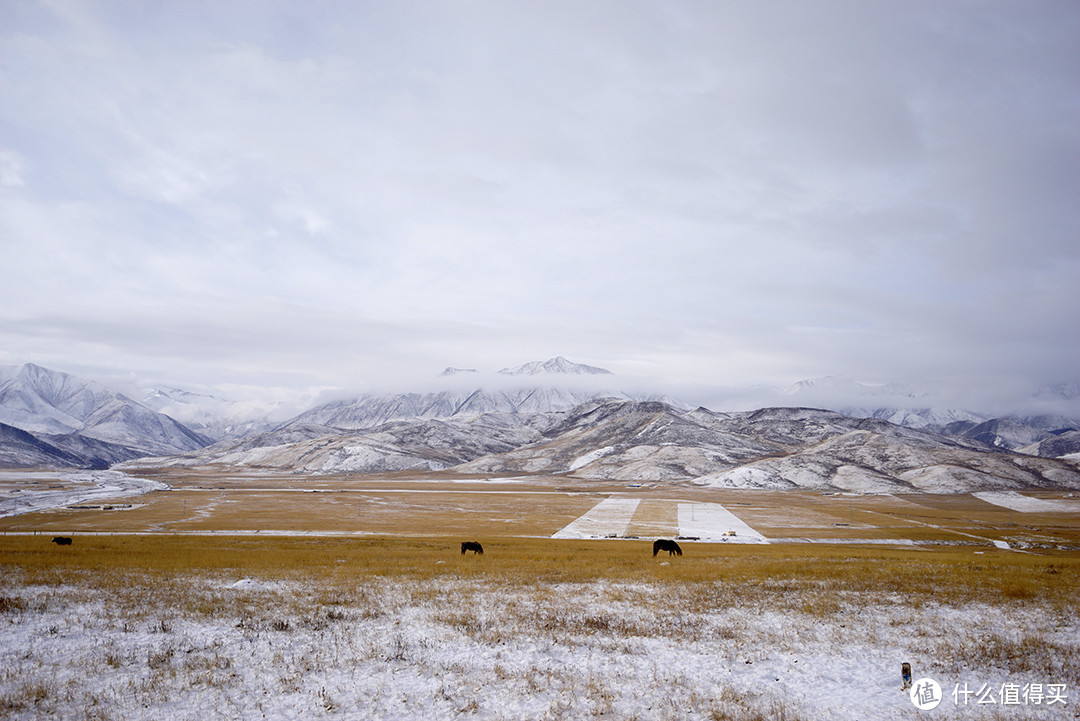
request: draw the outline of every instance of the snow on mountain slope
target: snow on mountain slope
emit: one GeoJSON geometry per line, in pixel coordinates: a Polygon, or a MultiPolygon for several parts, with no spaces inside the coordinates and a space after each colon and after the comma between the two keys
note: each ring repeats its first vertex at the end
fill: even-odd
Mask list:
{"type": "Polygon", "coordinates": [[[237,438],[272,427],[278,423],[272,420],[281,410],[281,403],[272,401],[262,402],[242,402],[209,394],[199,393],[171,387],[144,388],[141,402],[144,406],[178,420],[190,429],[211,440],[218,441],[228,438],[237,438]]]}
{"type": "Polygon", "coordinates": [[[349,433],[314,425],[293,425],[245,439],[226,441],[185,455],[135,460],[118,468],[224,465],[312,473],[384,472],[402,470],[441,470],[486,454],[508,451],[541,437],[539,431],[518,416],[497,414],[456,420],[424,419],[408,419],[389,422],[376,427],[349,433]]]}
{"type": "MultiPolygon", "coordinates": [[[[1042,455],[1075,453],[1076,424],[1060,416],[981,420],[972,415],[904,407],[893,413],[883,406],[855,415],[803,407],[769,407],[751,411],[722,413],[600,388],[619,384],[612,373],[557,358],[525,364],[490,376],[463,370],[442,376],[428,392],[372,394],[321,405],[284,422],[240,437],[223,437],[214,444],[177,421],[96,384],[31,365],[0,374],[0,430],[0,464],[65,463],[65,454],[95,468],[126,460],[125,468],[181,466],[236,466],[302,473],[375,473],[398,470],[445,470],[463,473],[536,473],[564,475],[568,478],[686,483],[726,487],[801,488],[879,492],[992,490],[1080,486],[1080,468],[1072,462],[1019,455],[1011,449],[1042,455]],[[21,419],[40,428],[32,432],[4,418],[21,419]]],[[[149,405],[172,409],[206,428],[232,412],[228,399],[172,389],[158,389],[146,397],[149,405]]],[[[840,379],[795,386],[789,396],[837,388],[877,399],[923,400],[903,386],[875,386],[869,391],[840,379]]]]}
{"type": "Polygon", "coordinates": [[[939,406],[939,400],[931,394],[900,383],[874,384],[862,383],[840,375],[799,381],[778,392],[785,404],[826,408],[854,417],[876,418],[914,428],[930,428],[937,430],[957,421],[971,421],[977,424],[989,420],[990,416],[966,410],[939,406]]]}
{"type": "Polygon", "coordinates": [[[572,362],[560,356],[544,361],[537,361],[529,362],[513,368],[500,369],[499,373],[509,375],[526,375],[555,374],[592,375],[611,374],[611,371],[601,368],[572,362]]]}
{"type": "Polygon", "coordinates": [[[230,465],[308,473],[379,472],[398,470],[445,470],[457,473],[543,473],[582,479],[694,483],[714,487],[837,490],[860,492],[946,492],[1061,487],[1080,488],[1080,468],[1068,462],[990,450],[976,442],[905,427],[873,418],[853,418],[834,412],[802,408],[772,408],[718,415],[701,409],[686,411],[660,402],[604,398],[583,402],[570,410],[547,413],[496,413],[393,420],[375,427],[348,431],[323,425],[293,423],[251,438],[228,441],[179,457],[134,461],[122,467],[132,469],[154,465],[230,465]]]}
{"type": "MultiPolygon", "coordinates": [[[[565,378],[598,375],[613,376],[609,370],[571,363],[562,356],[541,362],[528,363],[513,369],[505,368],[499,372],[504,375],[524,377],[521,383],[505,379],[478,378],[478,387],[456,385],[424,393],[370,394],[326,404],[302,413],[289,423],[324,425],[346,431],[358,431],[393,421],[409,419],[439,419],[462,418],[488,413],[512,413],[523,414],[550,413],[566,411],[600,394],[629,398],[631,394],[563,382],[565,378]]],[[[446,373],[442,374],[471,381],[472,372],[446,373]]]]}
{"type": "MultiPolygon", "coordinates": [[[[880,385],[865,384],[840,376],[801,380],[778,393],[801,404],[832,409],[852,417],[875,418],[912,428],[918,428],[964,438],[990,447],[1016,450],[1025,447],[1037,447],[1038,442],[1069,430],[1080,430],[1080,422],[1058,413],[998,416],[943,405],[932,394],[895,383],[880,385]]],[[[1045,408],[1076,408],[1080,393],[1080,384],[1059,384],[1043,387],[1031,397],[1029,405],[1045,408]]],[[[1042,450],[1032,452],[1038,455],[1049,455],[1049,449],[1061,445],[1050,443],[1042,450]]]]}
{"type": "Polygon", "coordinates": [[[693,482],[710,487],[835,490],[874,493],[914,492],[945,493],[1028,488],[1080,488],[1080,469],[1066,462],[983,451],[956,443],[942,437],[890,425],[858,428],[780,457],[759,459],[735,468],[699,477],[693,482]]]}
{"type": "Polygon", "coordinates": [[[635,481],[683,481],[691,479],[701,485],[744,488],[806,488],[868,492],[957,491],[973,488],[1002,488],[1063,486],[1080,487],[1080,471],[1067,464],[987,452],[974,444],[873,419],[852,418],[833,412],[800,408],[774,408],[713,416],[700,411],[684,412],[661,404],[618,401],[591,401],[571,411],[564,420],[544,432],[545,439],[513,451],[482,457],[453,469],[464,472],[537,472],[567,474],[573,477],[635,481]]]}
{"type": "Polygon", "coordinates": [[[100,384],[27,363],[0,383],[0,422],[31,434],[39,441],[56,447],[73,458],[75,465],[101,467],[109,463],[143,455],[186,452],[205,446],[209,441],[168,416],[155,412],[100,384]]]}
{"type": "Polygon", "coordinates": [[[641,402],[611,399],[589,401],[573,409],[564,420],[544,432],[545,439],[529,446],[501,454],[483,457],[454,469],[463,472],[526,472],[569,473],[580,478],[608,478],[622,480],[673,480],[690,478],[777,450],[778,446],[731,434],[684,417],[678,409],[659,402],[641,402]]]}
{"type": "Polygon", "coordinates": [[[1013,450],[1025,446],[1036,444],[1040,441],[1065,432],[1080,430],[1080,423],[1061,416],[1036,416],[1034,417],[1016,417],[996,418],[977,425],[964,432],[964,436],[991,446],[1013,450]]]}
{"type": "Polygon", "coordinates": [[[461,374],[477,374],[480,372],[476,369],[465,369],[448,366],[438,375],[441,377],[446,377],[461,374]]]}
{"type": "MultiPolygon", "coordinates": [[[[324,438],[349,439],[343,444],[331,442],[336,449],[334,457],[318,467],[328,473],[330,468],[379,470],[379,463],[385,463],[384,470],[430,466],[441,468],[471,460],[483,454],[505,452],[537,438],[536,434],[561,418],[567,411],[595,397],[598,391],[588,383],[564,385],[561,379],[593,374],[611,376],[609,372],[572,363],[561,358],[522,365],[522,378],[476,376],[474,372],[448,368],[441,376],[450,376],[442,388],[425,392],[362,395],[356,398],[330,402],[307,411],[275,427],[237,439],[225,439],[202,450],[176,458],[175,464],[235,463],[243,465],[272,463],[274,467],[311,468],[312,442],[324,438]],[[394,438],[378,440],[388,427],[394,429],[394,438]],[[426,429],[425,445],[417,440],[417,429],[426,429]],[[476,383],[493,387],[469,387],[463,383],[476,383]],[[274,448],[272,455],[258,448],[274,448]]],[[[608,394],[627,399],[629,395],[615,391],[608,394]]],[[[156,464],[169,464],[168,459],[155,459],[156,464]]]]}
{"type": "Polygon", "coordinates": [[[1080,431],[1072,430],[1052,435],[1028,446],[1016,449],[1020,452],[1031,455],[1052,458],[1061,458],[1080,453],[1080,431]]]}
{"type": "Polygon", "coordinates": [[[16,373],[0,384],[0,421],[33,433],[65,433],[82,430],[91,414],[116,398],[116,394],[100,384],[43,368],[34,364],[26,364],[16,373]]]}
{"type": "Polygon", "coordinates": [[[0,423],[0,467],[17,468],[50,467],[58,466],[65,467],[79,466],[83,460],[78,456],[68,452],[24,430],[0,423]]]}

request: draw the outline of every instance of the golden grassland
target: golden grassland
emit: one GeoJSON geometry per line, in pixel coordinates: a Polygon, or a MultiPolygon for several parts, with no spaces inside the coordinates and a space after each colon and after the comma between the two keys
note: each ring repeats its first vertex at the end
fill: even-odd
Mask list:
{"type": "MultiPolygon", "coordinates": [[[[536,475],[511,478],[441,476],[437,474],[393,473],[376,476],[345,475],[309,476],[256,471],[167,469],[138,474],[168,483],[170,489],[124,498],[94,500],[90,507],[67,507],[0,518],[0,532],[71,534],[88,533],[262,533],[271,532],[426,537],[440,536],[549,537],[608,497],[634,498],[641,501],[624,535],[646,537],[675,536],[678,532],[677,509],[679,503],[719,503],[768,539],[842,540],[910,541],[946,545],[964,544],[991,548],[999,540],[1037,553],[1045,549],[1080,548],[1080,513],[1013,512],[968,494],[832,495],[814,492],[713,489],[674,483],[633,484],[536,475]]],[[[25,482],[27,490],[64,485],[38,474],[25,482]]],[[[1042,491],[1028,494],[1050,500],[1069,497],[1067,492],[1042,491]]],[[[17,474],[8,473],[0,491],[18,486],[17,474]]]]}
{"type": "Polygon", "coordinates": [[[900,594],[904,603],[985,601],[1034,599],[1071,608],[1080,603],[1080,555],[1068,553],[1036,555],[993,550],[975,556],[969,549],[933,552],[884,548],[798,544],[743,546],[683,542],[683,557],[651,556],[651,544],[644,541],[602,541],[502,538],[481,538],[486,553],[461,555],[459,544],[440,538],[374,538],[179,536],[82,536],[70,547],[57,547],[45,536],[0,536],[0,565],[6,577],[24,584],[56,584],[73,579],[147,577],[162,581],[206,574],[300,581],[311,579],[343,588],[369,577],[398,577],[420,581],[448,577],[483,580],[493,584],[582,583],[607,580],[652,582],[676,585],[717,584],[746,594],[758,589],[773,592],[787,584],[794,588],[815,587],[832,594],[861,593],[900,594]]]}

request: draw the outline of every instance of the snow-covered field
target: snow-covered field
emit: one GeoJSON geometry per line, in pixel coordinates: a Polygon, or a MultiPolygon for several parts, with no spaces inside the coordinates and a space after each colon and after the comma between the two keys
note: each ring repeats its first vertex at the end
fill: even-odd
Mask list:
{"type": "Polygon", "coordinates": [[[719,582],[686,586],[656,582],[528,583],[446,576],[426,580],[372,576],[343,589],[309,581],[271,581],[218,574],[180,578],[159,584],[133,577],[106,587],[90,578],[58,585],[22,585],[11,575],[0,581],[0,716],[9,719],[596,719],[914,719],[924,717],[901,690],[900,663],[910,662],[916,679],[928,676],[939,682],[945,700],[929,718],[1012,719],[1076,718],[1080,633],[1076,615],[1032,599],[968,604],[908,603],[893,592],[845,597],[808,584],[766,583],[746,595],[719,582]],[[991,689],[994,704],[957,701],[953,689],[991,689]],[[1024,688],[1024,703],[1003,704],[1002,688],[1024,688]],[[1040,703],[1033,703],[1032,684],[1040,684],[1040,703]],[[1049,701],[1052,690],[1066,702],[1049,701]]]}

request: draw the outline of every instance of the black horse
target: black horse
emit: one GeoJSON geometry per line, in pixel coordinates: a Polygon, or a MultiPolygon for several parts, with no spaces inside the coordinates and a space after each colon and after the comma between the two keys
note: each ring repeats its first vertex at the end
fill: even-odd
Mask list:
{"type": "Polygon", "coordinates": [[[675,555],[682,556],[682,551],[679,545],[674,540],[659,539],[654,542],[653,547],[653,554],[654,558],[660,551],[668,551],[670,556],[675,555]]]}
{"type": "Polygon", "coordinates": [[[71,545],[73,540],[69,537],[65,537],[57,536],[52,539],[52,542],[58,545],[71,545]]]}
{"type": "Polygon", "coordinates": [[[482,555],[484,553],[482,545],[477,542],[467,541],[461,543],[461,554],[464,555],[468,551],[472,551],[476,554],[482,555]]]}

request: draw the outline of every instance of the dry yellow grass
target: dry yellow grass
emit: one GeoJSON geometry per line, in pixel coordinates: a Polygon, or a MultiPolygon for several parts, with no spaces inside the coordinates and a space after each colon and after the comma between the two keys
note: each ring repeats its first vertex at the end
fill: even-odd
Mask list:
{"type": "Polygon", "coordinates": [[[826,588],[832,596],[853,593],[899,594],[910,603],[933,601],[951,603],[1033,598],[1074,608],[1080,598],[1080,559],[1074,554],[1039,556],[996,551],[974,556],[970,550],[927,552],[881,548],[804,545],[742,546],[685,543],[683,558],[651,557],[651,544],[644,541],[591,541],[478,537],[486,551],[483,556],[461,555],[458,542],[440,538],[338,538],[186,536],[154,536],[79,536],[71,547],[56,547],[46,536],[0,536],[0,567],[9,578],[18,578],[24,583],[58,583],[75,578],[106,578],[148,574],[161,579],[210,573],[285,579],[315,578],[345,587],[363,577],[382,576],[430,579],[444,576],[484,578],[493,583],[578,583],[602,580],[631,580],[720,588],[745,595],[780,590],[785,586],[826,588]]]}
{"type": "MultiPolygon", "coordinates": [[[[896,540],[989,546],[996,540],[1025,545],[1035,552],[1062,546],[1080,548],[1080,513],[1016,513],[968,495],[830,496],[809,492],[783,492],[710,489],[680,484],[656,484],[638,488],[619,483],[537,476],[512,479],[468,478],[440,479],[439,475],[402,473],[377,476],[300,476],[224,469],[214,472],[173,469],[143,475],[170,483],[172,490],[113,500],[114,510],[61,509],[0,518],[0,531],[68,534],[94,532],[279,532],[417,536],[550,536],[612,494],[641,500],[626,535],[649,537],[676,535],[678,502],[719,503],[769,539],[896,540]],[[132,510],[118,510],[122,504],[135,504],[132,510]]],[[[1061,498],[1062,493],[1042,492],[1040,498],[1061,498]]],[[[37,486],[54,480],[37,478],[37,486]]],[[[94,502],[107,507],[109,499],[94,502]]]]}
{"type": "Polygon", "coordinates": [[[655,537],[659,536],[668,537],[678,535],[678,519],[677,504],[669,501],[649,500],[643,500],[639,504],[626,531],[626,536],[655,537]]]}

